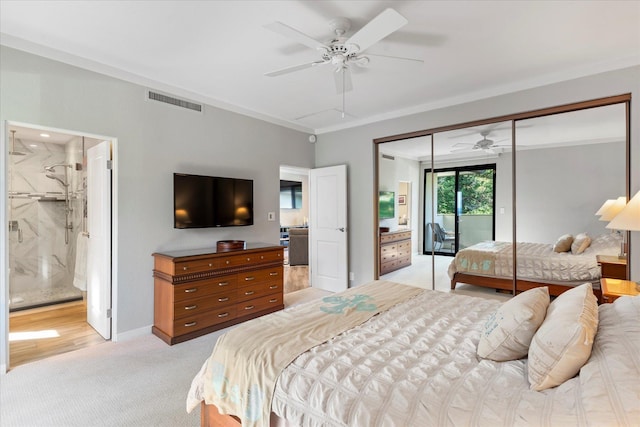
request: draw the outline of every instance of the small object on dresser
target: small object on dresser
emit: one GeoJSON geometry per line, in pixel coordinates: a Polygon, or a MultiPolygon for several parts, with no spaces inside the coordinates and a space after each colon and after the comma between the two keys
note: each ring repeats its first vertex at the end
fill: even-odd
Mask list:
{"type": "Polygon", "coordinates": [[[238,250],[246,249],[246,241],[242,240],[220,240],[222,241],[217,241],[216,246],[216,250],[219,252],[238,250]]]}

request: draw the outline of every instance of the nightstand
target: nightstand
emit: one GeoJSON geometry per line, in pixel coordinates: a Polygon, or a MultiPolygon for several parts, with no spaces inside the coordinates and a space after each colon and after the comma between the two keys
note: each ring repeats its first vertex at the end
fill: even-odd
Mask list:
{"type": "Polygon", "coordinates": [[[636,283],[632,281],[607,278],[603,278],[600,280],[601,286],[603,303],[611,303],[621,296],[636,296],[640,294],[636,287],[636,283]]]}
{"type": "Polygon", "coordinates": [[[618,258],[617,256],[597,255],[596,257],[598,265],[600,265],[601,269],[601,278],[609,278],[625,280],[627,279],[627,260],[618,258]]]}

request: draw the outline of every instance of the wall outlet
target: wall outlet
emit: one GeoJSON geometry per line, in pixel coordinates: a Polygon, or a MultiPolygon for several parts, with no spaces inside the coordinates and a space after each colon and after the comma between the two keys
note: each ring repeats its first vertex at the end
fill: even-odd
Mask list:
{"type": "Polygon", "coordinates": [[[349,275],[349,279],[350,281],[354,281],[355,279],[355,277],[354,272],[350,272],[349,275]]]}
{"type": "Polygon", "coordinates": [[[268,221],[275,221],[275,212],[268,212],[268,221]]]}

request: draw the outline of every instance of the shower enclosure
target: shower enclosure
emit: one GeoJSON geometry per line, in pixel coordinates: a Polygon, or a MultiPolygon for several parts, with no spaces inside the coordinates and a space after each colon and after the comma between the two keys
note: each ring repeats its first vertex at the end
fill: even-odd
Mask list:
{"type": "Polygon", "coordinates": [[[84,187],[83,154],[85,149],[82,138],[70,135],[53,142],[44,142],[27,129],[15,127],[10,129],[11,136],[8,167],[9,209],[9,309],[12,311],[75,300],[82,299],[82,291],[73,286],[76,255],[76,241],[84,223],[84,187]]]}

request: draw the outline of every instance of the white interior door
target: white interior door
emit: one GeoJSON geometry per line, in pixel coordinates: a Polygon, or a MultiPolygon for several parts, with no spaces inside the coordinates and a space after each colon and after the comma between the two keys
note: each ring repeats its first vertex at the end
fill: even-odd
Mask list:
{"type": "Polygon", "coordinates": [[[334,292],[342,291],[348,288],[347,273],[348,269],[347,256],[347,198],[346,165],[327,167],[310,170],[310,244],[311,286],[334,292]]]}
{"type": "Polygon", "coordinates": [[[106,339],[111,339],[111,193],[110,144],[107,140],[87,150],[87,229],[89,233],[87,263],[87,322],[101,335],[106,339]]]}

